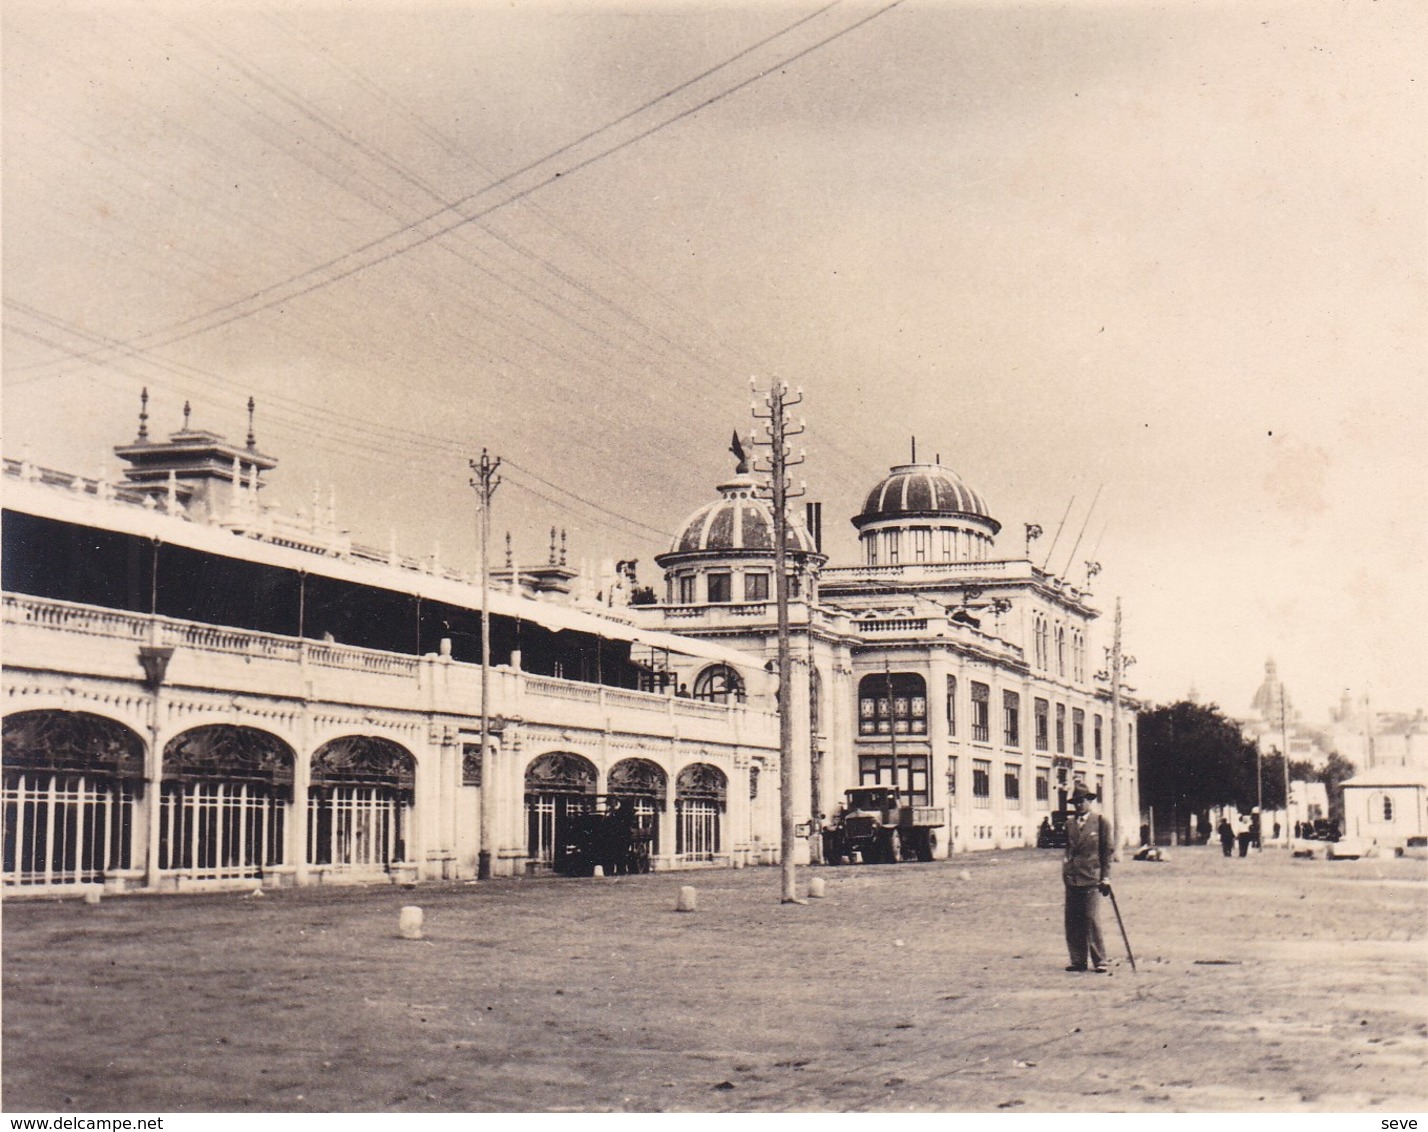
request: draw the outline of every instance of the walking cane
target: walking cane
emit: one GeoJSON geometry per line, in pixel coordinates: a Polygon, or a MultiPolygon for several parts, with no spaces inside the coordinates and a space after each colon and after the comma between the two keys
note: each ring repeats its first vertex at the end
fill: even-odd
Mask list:
{"type": "Polygon", "coordinates": [[[1127,953],[1133,972],[1137,972],[1136,962],[1129,941],[1113,888],[1107,885],[1107,889],[1127,953]]]}

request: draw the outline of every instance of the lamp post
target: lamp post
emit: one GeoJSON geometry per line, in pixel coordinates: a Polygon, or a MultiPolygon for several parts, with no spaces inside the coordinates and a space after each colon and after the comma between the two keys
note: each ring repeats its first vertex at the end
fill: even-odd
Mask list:
{"type": "Polygon", "coordinates": [[[149,747],[145,773],[148,802],[146,817],[147,836],[145,858],[145,881],[148,888],[157,889],[159,879],[159,845],[161,822],[162,753],[158,745],[162,724],[161,695],[167,669],[175,651],[171,646],[143,645],[139,649],[139,660],[144,672],[143,686],[151,693],[149,729],[149,747]]]}

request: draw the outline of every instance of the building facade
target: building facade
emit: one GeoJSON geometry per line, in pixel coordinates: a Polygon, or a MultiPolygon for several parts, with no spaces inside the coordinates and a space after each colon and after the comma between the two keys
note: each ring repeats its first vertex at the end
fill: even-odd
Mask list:
{"type": "MultiPolygon", "coordinates": [[[[947,822],[936,834],[936,855],[1034,844],[1080,779],[1096,790],[1127,836],[1138,808],[1134,704],[1111,694],[1108,678],[1092,660],[1090,633],[1097,614],[1086,591],[1032,563],[1029,553],[1011,558],[997,554],[998,523],[979,494],[939,463],[894,466],[870,491],[853,524],[859,533],[860,563],[831,567],[807,524],[791,523],[786,548],[790,574],[794,731],[795,819],[815,830],[833,814],[846,788],[894,783],[915,804],[942,808],[947,822]]],[[[777,650],[776,610],[772,599],[773,521],[755,478],[742,467],[718,489],[719,499],[695,510],[657,561],[665,573],[663,602],[638,610],[646,625],[742,650],[772,666],[777,650]]],[[[678,674],[693,694],[737,697],[736,674],[694,664],[678,674]]],[[[802,859],[818,856],[814,839],[802,848],[802,859]]]]}
{"type": "MultiPolygon", "coordinates": [[[[482,735],[480,584],[435,562],[357,546],[320,505],[301,523],[268,509],[260,494],[277,461],[256,448],[251,411],[245,446],[185,423],[166,439],[150,439],[145,411],[137,439],[114,450],[127,467],[121,482],[87,479],[7,460],[4,475],[3,882],[9,892],[150,889],[472,878],[484,856],[497,876],[561,871],[581,815],[619,809],[637,814],[656,869],[777,863],[780,820],[773,514],[744,465],[680,528],[664,556],[664,599],[632,605],[633,577],[608,571],[597,603],[552,541],[548,564],[500,571],[488,593],[491,667],[482,735]]],[[[1032,845],[1080,778],[1098,791],[1130,830],[1136,806],[1134,712],[1089,661],[1090,595],[1031,562],[996,554],[999,526],[980,497],[939,464],[893,467],[855,517],[863,560],[832,567],[805,524],[791,524],[788,540],[794,668],[792,772],[799,861],[817,860],[820,828],[850,786],[896,783],[910,801],[942,810],[936,854],[1032,845]]]]}
{"type": "Polygon", "coordinates": [[[434,563],[357,547],[317,508],[305,525],[283,520],[261,503],[262,475],[276,463],[255,450],[188,427],[163,441],[140,437],[117,451],[130,467],[123,483],[87,480],[8,460],[4,478],[3,881],[9,891],[177,889],[474,876],[483,844],[498,875],[559,870],[575,817],[627,800],[648,832],[654,868],[767,863],[777,855],[778,730],[765,674],[756,666],[739,677],[752,694],[736,702],[676,698],[664,677],[671,655],[738,671],[749,659],[717,645],[652,632],[557,601],[570,574],[555,560],[488,595],[491,623],[488,760],[481,758],[481,586],[434,563]],[[491,830],[481,836],[482,791],[490,791],[491,830]]]}

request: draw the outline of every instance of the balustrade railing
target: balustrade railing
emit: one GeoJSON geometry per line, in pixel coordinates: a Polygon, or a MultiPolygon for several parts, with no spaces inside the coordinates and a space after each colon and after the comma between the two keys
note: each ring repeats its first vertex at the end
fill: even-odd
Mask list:
{"type": "Polygon", "coordinates": [[[66,632],[136,641],[148,639],[152,619],[141,615],[7,593],[3,599],[4,623],[17,625],[30,624],[66,632]]]}
{"type": "Polygon", "coordinates": [[[928,618],[891,618],[885,619],[861,621],[857,622],[859,629],[868,632],[910,632],[925,633],[928,628],[928,618]]]}
{"type": "Polygon", "coordinates": [[[525,690],[527,694],[543,696],[577,702],[597,703],[599,699],[599,686],[539,676],[526,676],[525,681],[525,690]]]}
{"type": "MultiPolygon", "coordinates": [[[[6,625],[31,625],[80,636],[112,638],[137,644],[155,642],[205,653],[230,655],[406,678],[415,678],[427,660],[413,656],[326,642],[321,642],[114,610],[16,594],[4,594],[2,619],[6,625]]],[[[519,674],[523,695],[605,706],[614,709],[709,719],[725,718],[743,706],[692,700],[659,693],[608,687],[554,677],[519,674]]]]}

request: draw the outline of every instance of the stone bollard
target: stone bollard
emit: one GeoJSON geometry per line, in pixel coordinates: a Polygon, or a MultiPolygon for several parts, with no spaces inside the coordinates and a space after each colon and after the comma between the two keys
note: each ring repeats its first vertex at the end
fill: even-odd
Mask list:
{"type": "Polygon", "coordinates": [[[399,933],[402,938],[411,939],[423,939],[423,909],[417,906],[404,906],[401,910],[399,921],[399,933]]]}
{"type": "Polygon", "coordinates": [[[814,877],[809,880],[808,896],[811,898],[823,898],[825,895],[825,883],[823,878],[819,877],[814,877]]]}
{"type": "Polygon", "coordinates": [[[695,887],[685,885],[680,888],[677,906],[676,910],[680,912],[697,912],[697,895],[695,887]]]}
{"type": "Polygon", "coordinates": [[[90,905],[96,905],[100,904],[102,896],[101,892],[96,889],[90,889],[85,891],[83,898],[85,904],[90,905]]]}
{"type": "Polygon", "coordinates": [[[602,864],[595,864],[592,869],[592,877],[599,878],[603,878],[605,874],[602,864]]]}

